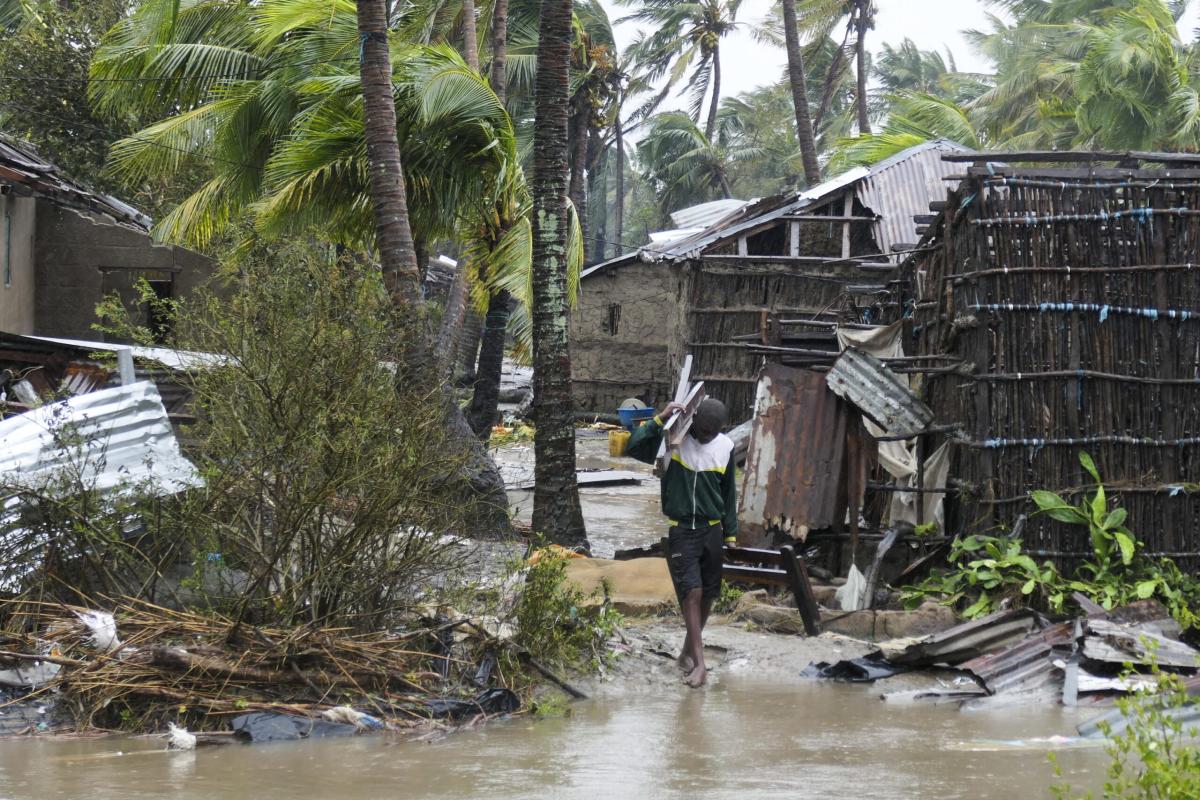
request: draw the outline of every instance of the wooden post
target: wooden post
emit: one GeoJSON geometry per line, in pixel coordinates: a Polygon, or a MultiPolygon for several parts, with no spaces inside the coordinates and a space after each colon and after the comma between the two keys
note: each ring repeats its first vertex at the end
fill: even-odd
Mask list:
{"type": "Polygon", "coordinates": [[[739,237],[737,247],[739,256],[748,256],[748,250],[747,237],[743,236],[739,237]]]}
{"type": "Polygon", "coordinates": [[[780,550],[782,565],[788,577],[806,632],[810,636],[819,636],[821,631],[819,610],[811,586],[804,561],[797,555],[793,546],[785,544],[780,550]]]}
{"type": "Polygon", "coordinates": [[[800,254],[800,221],[791,221],[789,227],[789,255],[794,257],[800,254]]]}
{"type": "MultiPolygon", "coordinates": [[[[841,256],[843,259],[848,258],[851,254],[851,246],[850,221],[845,221],[842,226],[842,252],[841,256]]],[[[843,212],[843,216],[848,218],[852,215],[854,195],[853,191],[847,191],[844,197],[843,212]]]]}

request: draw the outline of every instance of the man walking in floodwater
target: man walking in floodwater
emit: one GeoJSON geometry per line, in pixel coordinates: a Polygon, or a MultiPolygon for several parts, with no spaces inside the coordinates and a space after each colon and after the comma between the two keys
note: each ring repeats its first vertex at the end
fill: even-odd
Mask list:
{"type": "MultiPolygon", "coordinates": [[[[668,567],[685,621],[686,637],[678,662],[686,673],[685,683],[694,688],[703,685],[707,678],[702,637],[702,631],[721,588],[724,543],[736,541],[737,525],[734,452],[733,440],[720,432],[727,422],[727,410],[720,401],[707,397],[697,407],[689,433],[670,454],[670,461],[661,479],[661,508],[670,521],[668,541],[668,567]]],[[[628,445],[628,455],[646,463],[655,463],[666,421],[684,408],[680,403],[670,403],[663,412],[634,431],[628,445]]]]}

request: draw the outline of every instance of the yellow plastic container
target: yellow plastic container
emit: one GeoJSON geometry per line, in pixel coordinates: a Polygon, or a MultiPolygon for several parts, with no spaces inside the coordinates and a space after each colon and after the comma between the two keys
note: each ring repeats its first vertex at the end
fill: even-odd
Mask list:
{"type": "Polygon", "coordinates": [[[625,456],[631,433],[625,430],[612,430],[608,432],[608,439],[610,456],[615,457],[625,456]]]}

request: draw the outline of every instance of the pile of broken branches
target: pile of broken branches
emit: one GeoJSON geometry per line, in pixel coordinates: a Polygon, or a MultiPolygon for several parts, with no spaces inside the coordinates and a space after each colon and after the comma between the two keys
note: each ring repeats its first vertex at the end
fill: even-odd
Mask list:
{"type": "Polygon", "coordinates": [[[50,603],[24,602],[19,613],[7,617],[20,623],[0,634],[0,674],[27,675],[36,669],[41,678],[28,680],[31,696],[55,697],[72,715],[77,728],[161,729],[167,721],[182,722],[197,730],[224,728],[233,715],[262,711],[315,717],[334,708],[352,704],[390,728],[407,728],[437,718],[458,719],[516,710],[520,701],[509,689],[518,676],[504,674],[498,654],[505,645],[466,619],[416,618],[406,629],[362,635],[345,629],[306,626],[290,629],[238,625],[219,614],[172,610],[124,597],[112,604],[113,614],[50,603]]]}

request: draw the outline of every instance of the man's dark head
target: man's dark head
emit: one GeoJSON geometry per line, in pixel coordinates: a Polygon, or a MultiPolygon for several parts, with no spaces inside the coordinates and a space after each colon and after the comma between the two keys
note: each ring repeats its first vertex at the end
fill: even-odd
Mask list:
{"type": "Polygon", "coordinates": [[[722,402],[714,398],[705,398],[699,405],[694,415],[690,432],[701,444],[706,444],[714,439],[726,425],[728,417],[726,408],[722,402]]]}

